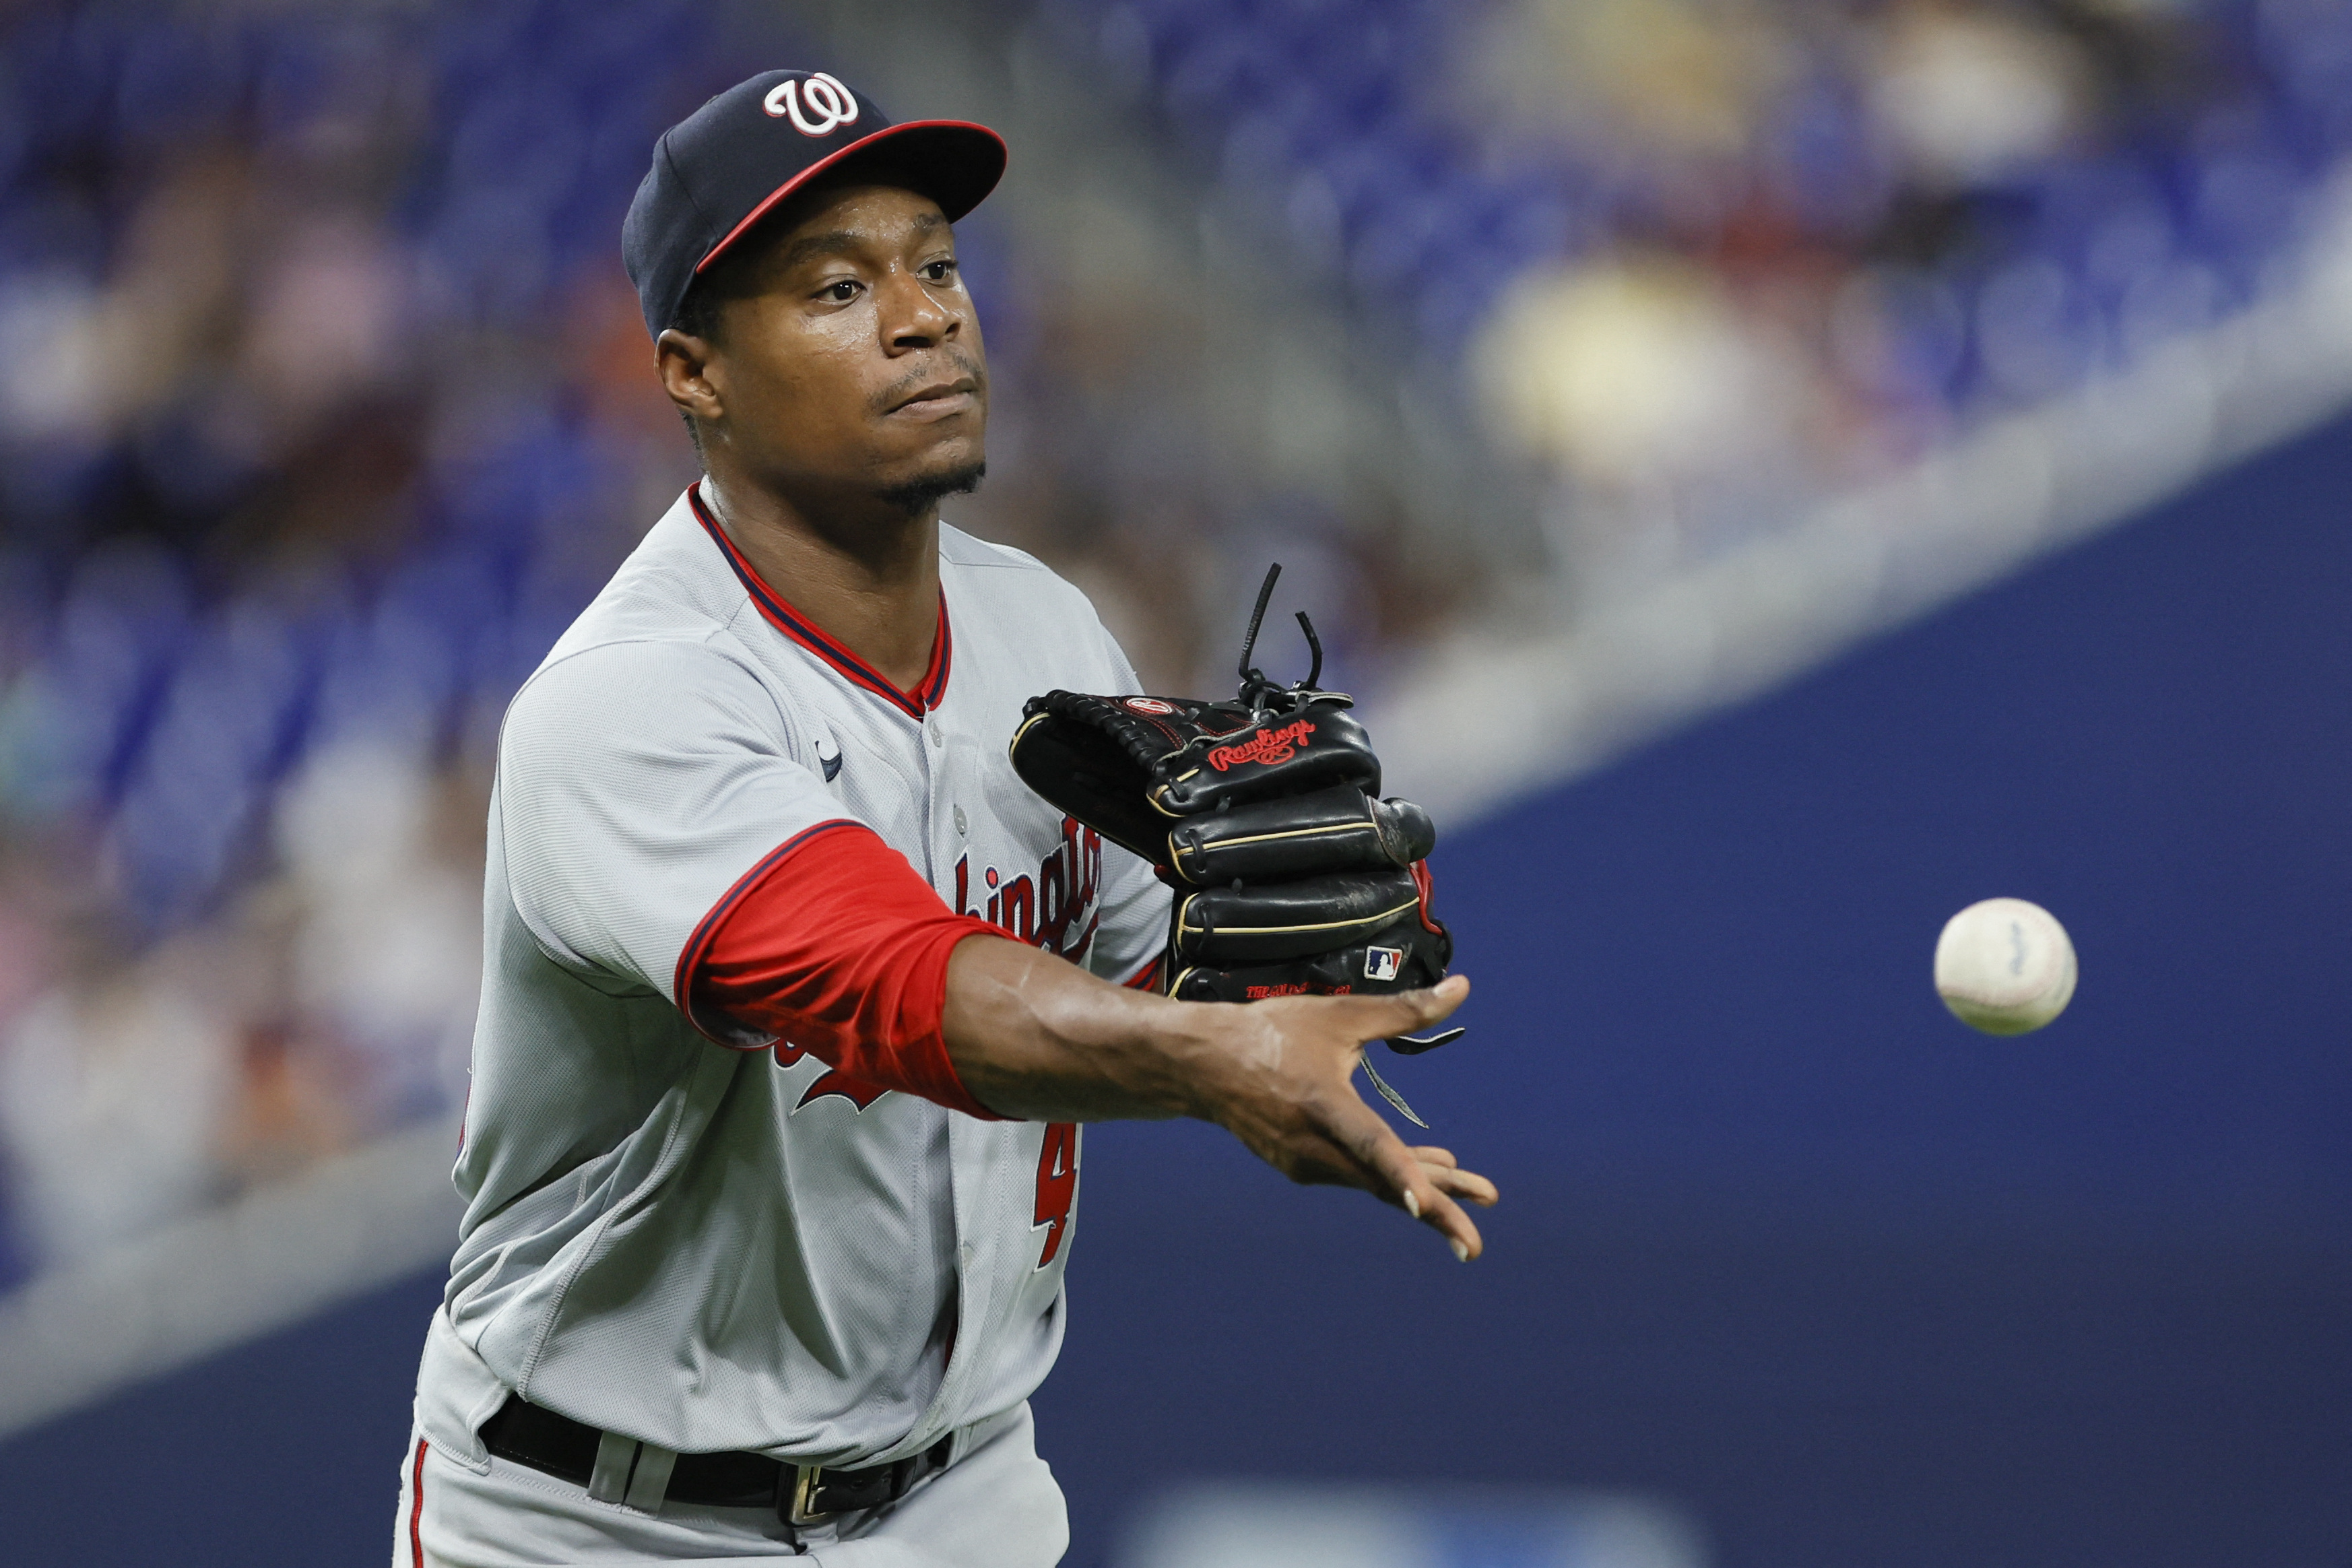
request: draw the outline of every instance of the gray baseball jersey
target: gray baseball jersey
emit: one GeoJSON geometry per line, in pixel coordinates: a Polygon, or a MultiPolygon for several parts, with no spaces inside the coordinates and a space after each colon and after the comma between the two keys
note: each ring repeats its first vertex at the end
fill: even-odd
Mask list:
{"type": "Polygon", "coordinates": [[[908,1094],[845,1081],[813,1056],[686,1016],[681,962],[730,890],[796,834],[845,818],[870,826],[948,901],[1118,981],[1146,969],[1163,942],[1168,896],[1142,862],[1067,822],[1015,778],[1004,752],[1025,698],[1049,689],[1137,690],[1133,671],[1081,595],[1026,555],[940,527],[940,647],[919,691],[901,692],[803,619],[745,563],[688,494],[660,521],[516,697],[503,728],[489,827],[485,977],[457,1185],[468,1202],[441,1321],[428,1342],[418,1405],[427,1435],[458,1457],[479,1453],[472,1430],[507,1389],[594,1426],[682,1452],[754,1449],[801,1461],[855,1466],[920,1452],[944,1433],[1015,1408],[1055,1358],[1076,1191],[1077,1129],[972,1118],[908,1094]]]}

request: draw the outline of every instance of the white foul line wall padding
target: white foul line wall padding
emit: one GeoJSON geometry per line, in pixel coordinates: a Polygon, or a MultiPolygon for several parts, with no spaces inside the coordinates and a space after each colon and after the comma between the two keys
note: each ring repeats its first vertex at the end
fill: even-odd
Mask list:
{"type": "Polygon", "coordinates": [[[457,1139],[456,1121],[436,1119],[220,1208],[184,1221],[79,1266],[43,1275],[0,1300],[0,1436],[18,1431],[138,1382],[306,1317],[327,1306],[446,1261],[453,1248],[461,1205],[449,1180],[457,1139]]]}

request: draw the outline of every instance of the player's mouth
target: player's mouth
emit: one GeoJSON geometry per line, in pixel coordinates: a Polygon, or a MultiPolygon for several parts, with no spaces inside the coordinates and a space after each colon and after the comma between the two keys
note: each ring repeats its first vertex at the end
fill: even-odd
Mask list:
{"type": "Polygon", "coordinates": [[[919,422],[944,417],[971,409],[977,405],[977,384],[974,378],[967,376],[933,383],[912,391],[886,410],[887,416],[919,422]]]}

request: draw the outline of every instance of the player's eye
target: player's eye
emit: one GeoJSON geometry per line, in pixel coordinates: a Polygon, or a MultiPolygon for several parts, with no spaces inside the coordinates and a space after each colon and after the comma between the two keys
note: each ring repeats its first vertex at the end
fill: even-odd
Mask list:
{"type": "Polygon", "coordinates": [[[855,279],[843,279],[827,285],[819,292],[819,299],[831,302],[848,303],[856,298],[859,286],[855,279]]]}
{"type": "Polygon", "coordinates": [[[926,264],[919,269],[928,281],[940,283],[950,280],[958,270],[958,262],[952,258],[937,259],[926,264]]]}

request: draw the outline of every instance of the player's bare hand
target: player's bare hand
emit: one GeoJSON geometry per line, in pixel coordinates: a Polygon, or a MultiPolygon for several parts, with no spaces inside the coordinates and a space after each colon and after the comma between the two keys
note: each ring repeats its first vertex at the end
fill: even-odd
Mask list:
{"type": "Polygon", "coordinates": [[[1424,1029],[1449,1016],[1468,994],[1468,981],[1458,974],[1433,988],[1375,997],[1292,997],[1215,1009],[1222,1036],[1215,1068],[1205,1076],[1205,1102],[1198,1112],[1224,1126],[1262,1159],[1297,1182],[1355,1185],[1398,1205],[1447,1237],[1457,1257],[1467,1262],[1481,1253],[1484,1245],[1462,1202],[1490,1207],[1498,1195],[1490,1181],[1459,1168],[1449,1151],[1410,1148],[1356,1090],[1351,1080],[1367,1042],[1424,1029]]]}
{"type": "Polygon", "coordinates": [[[1381,996],[1286,997],[1238,1004],[1184,1002],[1105,984],[1060,958],[1011,940],[976,934],[958,943],[950,959],[941,1029],[961,1084],[982,1105],[1003,1115],[1042,1121],[1189,1115],[1225,1126],[1255,1153],[1297,1182],[1346,1184],[1370,1192],[1441,1231],[1465,1262],[1483,1248],[1464,1205],[1493,1205],[1496,1190],[1484,1177],[1460,1169],[1450,1151],[1409,1147],[1357,1091],[1353,1081],[1366,1042],[1423,1031],[1448,1016],[1468,994],[1468,982],[1456,975],[1433,987],[1381,996]]]}

